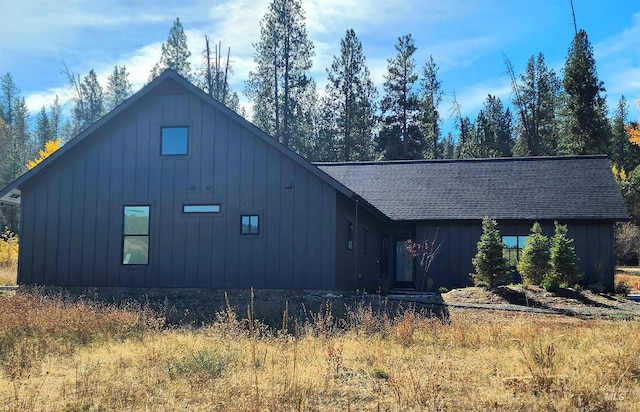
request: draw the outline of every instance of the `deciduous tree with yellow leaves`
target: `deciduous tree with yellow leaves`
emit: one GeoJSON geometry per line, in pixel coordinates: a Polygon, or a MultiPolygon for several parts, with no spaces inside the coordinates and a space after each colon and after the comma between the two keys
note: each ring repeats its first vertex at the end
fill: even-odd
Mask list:
{"type": "Polygon", "coordinates": [[[27,169],[31,170],[60,148],[62,144],[62,139],[56,139],[45,142],[45,148],[39,151],[39,158],[32,160],[27,163],[27,169]]]}

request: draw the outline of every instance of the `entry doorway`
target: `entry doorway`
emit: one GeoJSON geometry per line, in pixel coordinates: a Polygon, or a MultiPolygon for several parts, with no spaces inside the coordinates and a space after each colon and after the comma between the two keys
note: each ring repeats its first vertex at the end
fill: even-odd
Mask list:
{"type": "Polygon", "coordinates": [[[406,247],[406,239],[395,239],[395,255],[394,287],[399,288],[408,288],[415,289],[415,273],[414,258],[408,251],[406,247]]]}

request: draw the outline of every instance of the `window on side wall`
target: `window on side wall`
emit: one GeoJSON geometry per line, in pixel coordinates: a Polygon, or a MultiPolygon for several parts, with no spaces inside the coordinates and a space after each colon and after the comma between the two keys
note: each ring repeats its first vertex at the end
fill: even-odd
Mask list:
{"type": "Polygon", "coordinates": [[[347,220],[346,219],[345,224],[346,241],[345,245],[346,249],[351,250],[353,250],[353,224],[351,221],[347,220]]]}
{"type": "Polygon", "coordinates": [[[259,215],[241,215],[240,223],[241,223],[240,233],[243,235],[258,235],[260,232],[259,215]]]}
{"type": "Polygon", "coordinates": [[[503,256],[508,263],[509,266],[516,266],[521,256],[523,249],[528,238],[528,236],[502,236],[503,246],[503,256]]]}
{"type": "Polygon", "coordinates": [[[150,206],[124,206],[123,213],[123,232],[122,265],[147,265],[149,261],[149,224],[150,206]]]}
{"type": "Polygon", "coordinates": [[[188,127],[161,127],[161,155],[173,156],[174,155],[188,155],[188,127]]]}

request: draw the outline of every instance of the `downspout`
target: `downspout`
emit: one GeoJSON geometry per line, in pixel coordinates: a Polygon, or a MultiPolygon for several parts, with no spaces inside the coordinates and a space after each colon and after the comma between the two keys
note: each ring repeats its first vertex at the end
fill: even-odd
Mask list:
{"type": "Polygon", "coordinates": [[[354,285],[358,285],[358,228],[358,216],[359,202],[357,198],[355,200],[355,216],[354,239],[354,285]]]}

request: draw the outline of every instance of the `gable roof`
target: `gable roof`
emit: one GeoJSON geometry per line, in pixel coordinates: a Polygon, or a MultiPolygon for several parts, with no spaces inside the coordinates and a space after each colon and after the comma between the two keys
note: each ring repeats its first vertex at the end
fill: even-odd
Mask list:
{"type": "Polygon", "coordinates": [[[405,221],[420,220],[476,220],[488,216],[495,219],[520,220],[628,220],[628,214],[620,192],[611,171],[608,159],[604,156],[581,156],[573,157],[506,158],[494,159],[407,161],[317,164],[319,168],[348,187],[393,220],[405,221]]]}
{"type": "MultiPolygon", "coordinates": [[[[211,97],[173,70],[167,69],[163,73],[110,112],[72,139],[34,168],[28,171],[0,191],[0,202],[15,204],[20,204],[22,186],[38,175],[45,172],[49,167],[60,159],[64,159],[67,153],[82,142],[98,134],[97,131],[104,127],[117,117],[150,93],[160,85],[169,82],[173,82],[187,91],[196,95],[215,108],[231,118],[273,147],[346,196],[350,198],[356,196],[352,191],[328,175],[322,172],[306,160],[279,142],[232,110],[228,108],[211,97]]],[[[364,202],[367,207],[372,208],[364,202]]]]}

